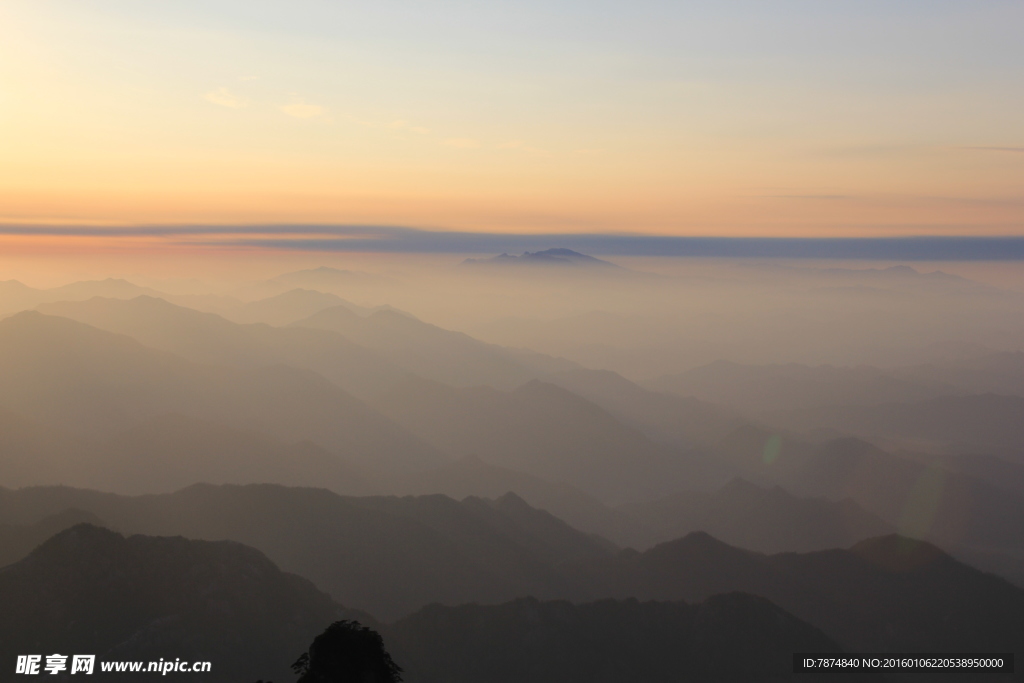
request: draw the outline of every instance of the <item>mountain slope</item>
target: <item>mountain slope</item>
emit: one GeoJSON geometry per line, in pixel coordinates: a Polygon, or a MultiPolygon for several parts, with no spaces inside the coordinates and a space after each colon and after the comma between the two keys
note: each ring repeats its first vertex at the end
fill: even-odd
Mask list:
{"type": "Polygon", "coordinates": [[[650,388],[698,398],[755,414],[771,411],[811,409],[826,406],[872,405],[928,399],[962,392],[955,387],[936,381],[900,376],[888,371],[866,366],[857,367],[811,366],[797,364],[775,365],[746,365],[724,361],[718,361],[676,375],[667,375],[647,383],[650,388]]]}
{"type": "Polygon", "coordinates": [[[1024,450],[1024,396],[1006,396],[993,394],[950,396],[906,403],[888,403],[872,406],[824,407],[795,412],[777,413],[775,422],[799,429],[828,427],[867,437],[882,437],[909,442],[923,442],[935,449],[957,452],[983,452],[999,454],[1024,462],[1020,455],[1024,450]]]}
{"type": "Polygon", "coordinates": [[[364,315],[368,314],[372,311],[355,305],[333,294],[300,288],[290,290],[278,295],[245,303],[226,313],[225,317],[237,323],[263,323],[275,326],[284,326],[311,316],[325,309],[340,306],[364,315]]]}
{"type": "Polygon", "coordinates": [[[260,432],[238,429],[183,415],[161,415],[96,444],[96,456],[85,477],[88,486],[126,494],[171,492],[196,483],[223,484],[273,483],[296,486],[322,486],[341,492],[359,492],[365,487],[366,475],[357,465],[312,442],[285,443],[260,432]]]}
{"type": "Polygon", "coordinates": [[[275,483],[289,485],[319,485],[340,492],[359,493],[367,487],[365,470],[337,454],[309,441],[288,443],[262,432],[237,428],[181,414],[166,414],[143,420],[122,431],[88,437],[65,432],[48,424],[30,420],[9,412],[0,411],[0,480],[12,487],[60,484],[99,489],[125,494],[170,492],[197,482],[242,484],[251,483],[275,483]]]}
{"type": "Polygon", "coordinates": [[[52,536],[70,527],[83,523],[103,526],[104,522],[93,514],[72,508],[43,518],[31,524],[0,524],[0,567],[4,567],[25,557],[34,549],[52,536]]]}
{"type": "Polygon", "coordinates": [[[234,540],[260,549],[283,568],[311,579],[342,602],[392,620],[432,603],[503,602],[519,596],[587,601],[609,598],[700,601],[717,594],[739,591],[761,596],[822,630],[850,651],[1019,651],[1024,644],[1024,590],[961,563],[927,543],[890,535],[861,542],[848,549],[766,555],[734,547],[699,532],[640,553],[629,549],[614,555],[606,546],[513,498],[495,503],[471,499],[460,503],[438,496],[405,499],[340,497],[321,490],[258,486],[198,486],[170,495],[129,498],[72,489],[0,490],[0,521],[25,524],[70,507],[93,513],[122,531],[234,540]]]}
{"type": "Polygon", "coordinates": [[[894,372],[917,381],[921,381],[948,384],[969,392],[983,394],[988,393],[1018,395],[1024,395],[1024,351],[976,354],[963,357],[946,359],[929,363],[897,368],[894,372]]]}
{"type": "Polygon", "coordinates": [[[577,368],[545,376],[546,381],[566,389],[597,404],[628,424],[634,425],[655,439],[689,447],[706,448],[745,423],[744,419],[728,410],[695,398],[647,390],[612,371],[577,368]]]}
{"type": "Polygon", "coordinates": [[[778,487],[767,489],[758,487],[741,479],[736,479],[713,494],[699,493],[676,494],[662,500],[625,506],[621,510],[637,521],[646,534],[647,542],[640,547],[681,537],[696,531],[706,532],[727,543],[760,552],[808,551],[847,546],[864,539],[892,533],[893,527],[865,510],[851,500],[832,501],[819,498],[803,498],[795,496],[778,487]]]}
{"type": "Polygon", "coordinates": [[[241,544],[143,536],[127,537],[85,523],[56,534],[19,563],[0,569],[0,658],[10,662],[23,653],[89,653],[97,655],[95,677],[106,680],[101,664],[113,661],[210,661],[212,669],[195,680],[220,681],[291,678],[287,667],[322,629],[339,618],[357,619],[380,632],[409,683],[443,681],[497,681],[634,680],[638,674],[651,681],[776,680],[788,672],[793,651],[837,651],[836,642],[764,599],[742,594],[721,595],[697,605],[609,600],[577,606],[528,598],[492,607],[431,605],[391,626],[380,625],[370,615],[344,610],[304,579],[282,572],[260,553],[241,544]]]}
{"type": "Polygon", "coordinates": [[[547,511],[582,531],[598,535],[623,545],[634,543],[634,539],[645,536],[640,525],[630,517],[576,488],[564,483],[549,482],[539,477],[487,463],[475,456],[468,456],[437,468],[409,475],[378,480],[374,485],[381,493],[399,495],[443,494],[459,501],[470,496],[495,499],[511,491],[534,507],[547,511]]]}
{"type": "Polygon", "coordinates": [[[126,537],[91,525],[79,525],[55,535],[22,561],[0,570],[0,659],[12,663],[20,653],[97,654],[97,677],[102,660],[156,661],[165,658],[212,662],[212,670],[201,680],[226,681],[288,676],[288,665],[326,625],[347,613],[307,581],[280,571],[261,553],[236,543],[196,541],[179,538],[126,537]]]}
{"type": "Polygon", "coordinates": [[[7,486],[16,487],[41,484],[76,483],[84,480],[83,476],[92,470],[91,457],[95,452],[91,443],[79,435],[68,432],[53,425],[34,420],[0,407],[0,480],[7,486]]]}
{"type": "Polygon", "coordinates": [[[0,491],[0,522],[25,524],[70,507],[92,512],[120,532],[183,536],[211,540],[230,539],[259,549],[285,570],[302,575],[329,592],[342,604],[364,609],[384,619],[398,618],[430,603],[499,602],[525,595],[552,598],[568,594],[569,586],[555,568],[566,561],[609,556],[610,546],[514,499],[491,503],[472,498],[459,503],[443,496],[352,498],[339,496],[322,489],[288,488],[268,485],[220,486],[196,485],[173,494],[127,497],[69,488],[42,488],[0,491]]]}
{"type": "Polygon", "coordinates": [[[292,325],[296,327],[333,331],[384,356],[391,362],[419,376],[459,386],[489,385],[501,388],[512,388],[537,376],[536,372],[527,369],[503,348],[481,342],[465,334],[448,330],[423,322],[403,313],[383,309],[366,316],[358,316],[344,306],[325,309],[292,325]]]}
{"type": "Polygon", "coordinates": [[[142,287],[122,279],[108,278],[104,280],[90,281],[81,281],[50,289],[39,289],[27,286],[15,280],[0,281],[0,315],[31,309],[43,303],[59,301],[77,301],[99,296],[111,298],[126,299],[141,296],[163,296],[160,292],[146,287],[142,287]]]}
{"type": "MultiPolygon", "coordinates": [[[[733,593],[692,605],[680,602],[663,603],[607,600],[583,605],[522,599],[498,606],[429,607],[389,627],[386,634],[398,660],[407,668],[407,683],[499,683],[589,681],[594,683],[704,681],[774,681],[787,678],[792,670],[792,652],[837,651],[838,646],[824,634],[761,598],[733,593]]],[[[869,680],[855,675],[852,680],[869,680]]]]}
{"type": "Polygon", "coordinates": [[[170,352],[196,362],[250,368],[256,368],[282,364],[317,372],[341,387],[360,396],[373,394],[403,378],[407,372],[379,355],[341,335],[325,330],[274,327],[264,324],[236,324],[212,313],[205,313],[169,303],[165,300],[151,297],[138,297],[127,301],[97,298],[79,302],[61,302],[39,306],[42,312],[75,320],[107,331],[126,335],[152,348],[170,352]]]}
{"type": "Polygon", "coordinates": [[[743,477],[762,486],[780,486],[798,496],[821,497],[836,501],[849,499],[907,535],[932,540],[961,557],[969,558],[983,568],[1017,580],[1024,570],[1024,554],[1024,497],[974,476],[944,468],[941,458],[925,460],[889,453],[866,441],[850,437],[828,440],[816,446],[786,434],[754,428],[742,428],[721,442],[717,449],[718,456],[741,472],[743,477]]]}
{"type": "Polygon", "coordinates": [[[256,368],[238,368],[197,364],[167,353],[148,348],[133,340],[66,319],[27,311],[0,321],[0,407],[45,424],[58,424],[72,432],[96,436],[118,433],[161,415],[178,414],[221,423],[234,428],[268,433],[289,443],[307,439],[366,468],[396,473],[438,464],[443,458],[435,451],[369,407],[315,373],[280,365],[256,368]]]}
{"type": "Polygon", "coordinates": [[[625,551],[611,561],[576,564],[578,585],[590,585],[586,598],[605,596],[663,600],[700,600],[723,592],[740,591],[761,595],[837,639],[846,650],[868,652],[944,651],[948,652],[1019,651],[1024,644],[1024,590],[961,563],[929,544],[893,535],[866,540],[846,550],[764,555],[732,547],[701,532],[657,546],[642,554],[625,551]]]}
{"type": "Polygon", "coordinates": [[[596,405],[559,387],[534,381],[508,393],[484,387],[457,389],[422,380],[410,380],[381,396],[374,406],[403,426],[440,449],[458,457],[474,455],[496,465],[521,471],[552,481],[562,481],[611,503],[648,498],[705,485],[713,468],[688,452],[651,441],[636,429],[623,425],[596,405]]]}

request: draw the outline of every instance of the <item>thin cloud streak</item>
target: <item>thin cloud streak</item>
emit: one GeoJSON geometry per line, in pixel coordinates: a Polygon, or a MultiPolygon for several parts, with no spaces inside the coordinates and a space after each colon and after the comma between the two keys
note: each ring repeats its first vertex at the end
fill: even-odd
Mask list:
{"type": "Polygon", "coordinates": [[[971,150],[1010,153],[1024,154],[1024,147],[1004,146],[975,146],[964,148],[971,150]]]}
{"type": "Polygon", "coordinates": [[[229,108],[243,108],[248,105],[248,101],[243,98],[236,95],[223,86],[213,91],[206,93],[205,99],[210,102],[217,105],[229,108]]]}
{"type": "Polygon", "coordinates": [[[793,194],[789,195],[771,195],[775,198],[802,200],[855,200],[860,198],[849,195],[812,194],[801,195],[797,194],[793,194]]]}

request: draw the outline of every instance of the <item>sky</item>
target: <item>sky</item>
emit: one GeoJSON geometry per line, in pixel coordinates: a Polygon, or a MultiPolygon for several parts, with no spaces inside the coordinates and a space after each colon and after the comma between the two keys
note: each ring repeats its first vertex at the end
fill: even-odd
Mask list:
{"type": "Polygon", "coordinates": [[[77,249],[103,241],[195,249],[198,240],[143,232],[112,235],[37,234],[25,226],[208,226],[323,225],[394,226],[440,232],[790,238],[1024,235],[1024,41],[1022,0],[948,0],[502,1],[166,0],[0,0],[0,224],[20,227],[0,237],[5,249],[77,249]]]}

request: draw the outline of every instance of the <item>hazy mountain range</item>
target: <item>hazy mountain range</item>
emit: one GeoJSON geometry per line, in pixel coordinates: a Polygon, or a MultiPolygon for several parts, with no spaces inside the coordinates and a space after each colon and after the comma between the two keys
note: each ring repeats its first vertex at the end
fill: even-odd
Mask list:
{"type": "Polygon", "coordinates": [[[1016,317],[1024,297],[959,276],[904,268],[709,268],[647,278],[577,253],[555,249],[445,270],[436,280],[383,276],[323,267],[213,290],[190,284],[174,295],[113,278],[38,290],[12,280],[0,284],[0,483],[0,600],[15,606],[0,622],[0,641],[46,649],[79,643],[125,659],[160,656],[165,643],[180,643],[189,658],[204,648],[236,676],[285,680],[287,666],[332,619],[354,614],[382,630],[411,680],[562,680],[575,671],[591,680],[621,680],[628,669],[652,680],[678,680],[682,668],[695,680],[786,677],[791,649],[1010,651],[1021,648],[1024,631],[1024,373],[1016,317]],[[130,595],[100,620],[85,616],[114,595],[130,595]],[[464,332],[488,329],[486,342],[464,332]]]}
{"type": "Polygon", "coordinates": [[[59,425],[66,431],[95,436],[115,433],[162,415],[176,413],[220,422],[236,428],[261,431],[289,441],[308,439],[341,456],[383,469],[421,468],[442,459],[437,452],[317,373],[282,365],[243,367],[204,364],[143,346],[132,339],[58,317],[26,312],[0,321],[0,407],[40,422],[59,425]]]}
{"type": "Polygon", "coordinates": [[[374,405],[397,423],[439,449],[463,457],[473,455],[497,465],[512,468],[555,481],[563,481],[611,502],[649,498],[683,488],[698,489],[721,476],[714,464],[692,452],[653,441],[637,430],[619,422],[598,406],[560,387],[534,380],[509,393],[486,387],[460,389],[414,378],[379,396],[374,405]]]}
{"type": "Polygon", "coordinates": [[[162,293],[153,289],[136,285],[123,279],[110,278],[103,280],[74,282],[64,286],[48,289],[40,289],[28,286],[16,280],[0,281],[0,315],[33,308],[43,303],[51,302],[84,300],[99,296],[109,298],[133,298],[141,295],[158,296],[162,293]]]}
{"type": "Polygon", "coordinates": [[[693,600],[737,590],[764,596],[835,637],[842,646],[852,651],[913,651],[944,650],[954,646],[1010,651],[1020,650],[1024,633],[1024,590],[960,563],[930,545],[893,535],[861,542],[847,550],[829,550],[803,554],[791,553],[764,555],[732,547],[700,532],[672,542],[661,544],[642,554],[625,552],[605,562],[576,563],[576,584],[590,586],[590,590],[605,595],[644,598],[693,600]]]}
{"type": "MultiPolygon", "coordinates": [[[[500,681],[557,682],[579,680],[612,683],[622,681],[767,681],[787,677],[793,669],[789,652],[823,652],[839,647],[823,633],[767,601],[747,594],[729,593],[699,603],[610,600],[581,604],[523,599],[497,606],[466,605],[458,607],[430,606],[388,628],[398,659],[407,663],[409,683],[500,681]]],[[[829,680],[812,676],[810,680],[829,680]]]]}
{"type": "Polygon", "coordinates": [[[981,394],[966,396],[947,396],[922,401],[880,404],[867,406],[823,407],[797,412],[775,414],[775,422],[799,429],[830,428],[851,433],[897,441],[909,448],[916,447],[939,452],[996,454],[1019,463],[1024,463],[1024,396],[1016,395],[981,394]]]}
{"type": "Polygon", "coordinates": [[[927,543],[892,535],[861,542],[848,549],[765,555],[728,545],[700,531],[640,553],[634,550],[617,551],[606,542],[580,532],[510,495],[496,501],[469,498],[461,503],[439,496],[408,498],[343,498],[321,490],[264,486],[234,487],[195,486],[172,495],[128,498],[81,490],[45,488],[1,492],[0,507],[7,523],[29,523],[70,507],[90,512],[120,531],[241,542],[260,550],[284,569],[311,579],[342,604],[361,609],[389,621],[435,602],[451,605],[467,602],[498,603],[517,595],[585,601],[607,598],[699,601],[717,594],[738,590],[763,596],[834,637],[845,648],[869,651],[947,650],[959,646],[1012,652],[1024,636],[1024,590],[962,564],[927,543]],[[875,627],[879,618],[891,625],[886,631],[875,627]]]}
{"type": "Polygon", "coordinates": [[[1021,551],[1024,543],[1024,496],[1018,491],[1012,491],[960,470],[946,469],[941,459],[912,457],[890,453],[857,438],[838,438],[815,445],[788,434],[744,427],[722,441],[718,453],[743,472],[743,476],[762,485],[779,485],[798,495],[827,498],[836,501],[851,499],[863,508],[909,535],[929,538],[959,552],[982,551],[1004,556],[997,564],[985,564],[986,569],[999,571],[1018,580],[1024,575],[1021,551]],[[1015,568],[1007,570],[1003,561],[1009,562],[1015,568]]]}
{"type": "Polygon", "coordinates": [[[176,493],[156,496],[126,497],[74,489],[36,488],[2,492],[3,522],[26,524],[69,508],[88,511],[123,533],[174,535],[213,540],[229,539],[248,544],[263,552],[285,570],[304,575],[345,605],[364,609],[386,620],[406,614],[433,601],[454,604],[471,601],[498,602],[526,595],[549,598],[565,595],[570,588],[554,569],[554,564],[582,556],[604,556],[615,552],[610,543],[575,530],[546,512],[535,510],[511,495],[492,502],[470,497],[461,503],[443,496],[360,498],[342,497],[324,490],[260,485],[241,487],[196,485],[176,493]]]}
{"type": "MultiPolygon", "coordinates": [[[[148,296],[126,300],[103,298],[45,305],[43,309],[90,324],[77,326],[63,318],[25,313],[0,321],[0,341],[19,362],[8,369],[1,441],[6,455],[0,462],[12,484],[60,482],[132,493],[173,491],[194,482],[326,485],[339,492],[432,492],[414,483],[416,472],[428,473],[434,492],[497,497],[509,490],[591,532],[640,548],[704,525],[730,539],[771,550],[821,548],[807,536],[790,547],[773,535],[733,536],[745,523],[714,528],[696,512],[705,496],[736,475],[805,496],[852,500],[891,527],[935,539],[952,549],[983,552],[983,565],[1018,579],[1019,567],[1020,530],[1000,521],[1003,511],[1021,508],[1012,462],[991,458],[931,462],[872,450],[875,465],[854,465],[848,456],[755,426],[736,413],[697,399],[647,390],[612,372],[575,368],[483,343],[391,311],[355,311],[343,305],[329,306],[291,327],[234,323],[148,296]],[[935,466],[949,484],[933,521],[909,519],[905,502],[935,466]],[[609,505],[650,503],[672,494],[693,504],[678,520],[626,513],[609,505]],[[451,386],[474,378],[500,387],[523,380],[518,389],[451,386]],[[777,437],[781,459],[767,464],[765,448],[777,437]],[[449,378],[451,384],[416,378],[414,369],[449,378]],[[369,404],[345,393],[340,386],[359,387],[369,404]],[[475,473],[467,479],[466,458],[478,458],[475,473]],[[145,345],[91,327],[129,335],[145,345]]],[[[979,418],[970,422],[988,441],[1015,427],[1011,418],[1001,433],[979,418]]],[[[741,376],[766,377],[759,369],[718,364],[741,376]]],[[[336,303],[314,293],[299,293],[293,302],[336,303]]],[[[789,365],[766,376],[791,387],[789,365]]],[[[816,542],[841,544],[856,539],[838,534],[816,542]]],[[[849,421],[859,414],[848,406],[834,409],[849,421]]]]}
{"type": "Polygon", "coordinates": [[[773,680],[789,671],[791,651],[824,652],[838,650],[838,645],[819,630],[763,599],[741,594],[722,595],[692,606],[682,602],[602,601],[584,605],[523,599],[497,606],[428,607],[391,625],[382,625],[369,615],[344,608],[300,578],[280,571],[263,554],[238,543],[120,535],[85,523],[58,534],[21,561],[0,570],[0,599],[6,607],[0,615],[0,654],[5,660],[36,651],[97,654],[96,678],[127,675],[101,673],[103,661],[157,661],[171,655],[189,662],[211,661],[211,674],[192,677],[198,680],[223,681],[259,678],[290,678],[288,667],[321,629],[335,619],[352,618],[379,630],[410,683],[489,680],[566,680],[583,674],[588,680],[615,681],[641,673],[649,681],[726,679],[737,675],[752,681],[773,680]]]}
{"type": "Polygon", "coordinates": [[[665,541],[699,531],[704,531],[732,545],[763,552],[806,551],[849,546],[860,540],[892,533],[895,528],[849,499],[835,501],[794,496],[779,487],[761,488],[741,479],[736,479],[712,494],[696,492],[675,494],[660,500],[624,506],[620,510],[641,523],[637,525],[654,542],[665,541]]]}
{"type": "Polygon", "coordinates": [[[263,323],[235,324],[216,314],[199,312],[150,296],[127,300],[96,298],[82,302],[65,302],[40,307],[43,312],[72,319],[103,330],[129,336],[150,347],[169,352],[199,363],[251,368],[262,368],[282,365],[311,370],[321,375],[345,390],[364,396],[400,380],[406,371],[383,356],[337,333],[303,327],[274,327],[263,323]]]}
{"type": "Polygon", "coordinates": [[[503,388],[512,388],[538,376],[538,372],[525,363],[523,354],[515,357],[503,348],[478,341],[462,333],[446,330],[420,321],[406,314],[384,310],[365,316],[358,316],[345,307],[331,307],[294,323],[296,327],[330,330],[368,348],[373,348],[397,366],[423,377],[459,386],[487,385],[503,388]]]}

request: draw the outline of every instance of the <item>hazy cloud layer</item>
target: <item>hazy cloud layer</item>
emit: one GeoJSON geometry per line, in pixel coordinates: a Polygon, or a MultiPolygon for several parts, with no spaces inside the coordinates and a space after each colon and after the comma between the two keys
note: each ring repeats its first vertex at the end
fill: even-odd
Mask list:
{"type": "Polygon", "coordinates": [[[472,233],[438,230],[434,231],[401,226],[349,225],[122,226],[109,227],[2,225],[0,235],[49,236],[70,236],[108,238],[141,236],[156,237],[208,247],[245,247],[269,249],[345,252],[490,254],[563,247],[595,254],[629,256],[663,256],[729,258],[782,258],[953,261],[1024,259],[1024,236],[935,236],[876,238],[798,238],[692,237],[631,234],[565,233],[543,234],[472,233]]]}
{"type": "Polygon", "coordinates": [[[1024,153],[1024,147],[1008,146],[978,146],[967,148],[969,149],[983,151],[1003,152],[1016,153],[1024,153]]]}
{"type": "Polygon", "coordinates": [[[245,108],[249,102],[245,99],[236,95],[223,86],[213,91],[209,92],[204,96],[207,101],[217,105],[229,108],[245,108]]]}

